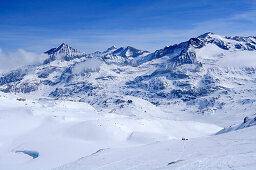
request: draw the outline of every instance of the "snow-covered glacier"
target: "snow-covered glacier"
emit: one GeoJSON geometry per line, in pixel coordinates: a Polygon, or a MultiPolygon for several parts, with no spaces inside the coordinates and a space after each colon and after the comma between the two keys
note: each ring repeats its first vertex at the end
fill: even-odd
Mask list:
{"type": "Polygon", "coordinates": [[[228,37],[217,35],[213,33],[206,33],[181,43],[173,45],[151,52],[144,50],[140,50],[130,46],[120,48],[113,46],[101,52],[88,53],[77,50],[64,43],[45,52],[48,57],[42,64],[24,66],[12,71],[0,74],[0,169],[67,169],[71,170],[98,169],[232,169],[253,169],[256,165],[255,139],[256,121],[256,87],[256,37],[251,36],[247,37],[236,36],[228,37]]]}

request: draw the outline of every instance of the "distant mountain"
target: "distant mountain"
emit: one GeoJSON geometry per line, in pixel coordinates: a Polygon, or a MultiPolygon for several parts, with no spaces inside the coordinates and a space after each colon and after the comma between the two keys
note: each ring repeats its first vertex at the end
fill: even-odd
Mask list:
{"type": "Polygon", "coordinates": [[[52,48],[44,53],[49,55],[49,58],[43,62],[45,63],[43,64],[46,64],[57,59],[58,60],[64,60],[68,61],[76,58],[80,58],[86,54],[84,53],[82,53],[78,51],[78,50],[71,47],[64,43],[62,43],[59,47],[55,48],[52,48]]]}
{"type": "Polygon", "coordinates": [[[256,100],[256,78],[255,65],[250,61],[254,61],[256,56],[256,37],[225,37],[211,33],[206,33],[195,38],[192,38],[185,42],[169,46],[151,53],[147,51],[137,49],[129,46],[117,48],[113,46],[102,52],[97,52],[89,54],[79,51],[63,43],[59,47],[51,49],[45,52],[49,57],[43,64],[23,67],[0,76],[0,90],[9,93],[19,93],[25,96],[37,98],[49,97],[56,99],[61,99],[87,102],[99,109],[104,108],[122,108],[133,104],[128,96],[133,96],[147,100],[156,105],[174,106],[181,110],[202,113],[212,113],[221,110],[228,110],[234,106],[239,105],[239,111],[243,112],[247,107],[252,105],[256,100]]]}

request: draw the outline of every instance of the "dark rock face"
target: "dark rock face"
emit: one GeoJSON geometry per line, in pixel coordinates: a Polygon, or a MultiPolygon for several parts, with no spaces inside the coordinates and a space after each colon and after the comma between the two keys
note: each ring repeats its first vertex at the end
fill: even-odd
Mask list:
{"type": "Polygon", "coordinates": [[[86,82],[82,82],[82,83],[73,84],[69,84],[64,87],[65,88],[57,88],[49,94],[50,97],[59,98],[73,96],[80,93],[81,92],[88,96],[92,96],[94,92],[92,91],[97,88],[90,83],[86,82]]]}
{"type": "Polygon", "coordinates": [[[196,38],[192,38],[189,40],[189,44],[196,48],[202,48],[204,45],[203,41],[199,40],[201,39],[196,38]]]}
{"type": "Polygon", "coordinates": [[[23,79],[23,78],[26,74],[21,71],[23,70],[18,69],[20,70],[16,70],[9,73],[5,74],[1,77],[0,78],[0,85],[8,84],[11,83],[19,81],[23,79]]]}

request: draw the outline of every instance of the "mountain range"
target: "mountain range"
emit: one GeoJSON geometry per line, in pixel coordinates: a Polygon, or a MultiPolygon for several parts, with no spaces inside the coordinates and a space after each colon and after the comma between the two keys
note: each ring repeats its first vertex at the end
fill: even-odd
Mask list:
{"type": "Polygon", "coordinates": [[[117,48],[113,46],[102,52],[96,52],[89,54],[77,50],[64,43],[57,47],[44,52],[49,56],[42,64],[25,66],[15,70],[5,73],[0,76],[0,90],[7,93],[14,93],[19,94],[25,97],[38,98],[59,99],[86,102],[92,105],[97,109],[121,109],[133,104],[132,97],[141,98],[150,102],[157,106],[163,106],[178,107],[179,110],[183,110],[200,113],[201,114],[218,112],[218,110],[232,109],[237,112],[233,105],[240,105],[240,112],[244,112],[248,106],[252,105],[256,100],[256,79],[255,66],[253,61],[256,56],[256,37],[251,36],[247,37],[236,36],[230,37],[226,37],[210,33],[206,33],[181,43],[165,47],[154,52],[140,50],[130,46],[117,48]]]}

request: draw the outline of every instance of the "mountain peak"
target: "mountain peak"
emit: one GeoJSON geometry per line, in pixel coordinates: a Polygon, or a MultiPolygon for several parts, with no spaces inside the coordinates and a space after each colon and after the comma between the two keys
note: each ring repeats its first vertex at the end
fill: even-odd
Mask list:
{"type": "Polygon", "coordinates": [[[55,60],[63,60],[67,61],[71,60],[75,58],[80,58],[86,54],[84,53],[82,53],[76,49],[75,49],[64,43],[63,43],[56,48],[52,48],[44,53],[49,55],[49,58],[44,61],[44,65],[45,64],[49,63],[55,60]]]}
{"type": "Polygon", "coordinates": [[[133,49],[137,50],[137,49],[131,46],[129,46],[125,47],[128,49],[133,49]]]}
{"type": "Polygon", "coordinates": [[[116,50],[117,49],[115,45],[114,45],[110,47],[105,51],[108,52],[114,50],[116,50]]]}
{"type": "Polygon", "coordinates": [[[198,38],[203,38],[210,37],[216,34],[213,33],[211,32],[207,32],[197,37],[198,38]]]}
{"type": "Polygon", "coordinates": [[[58,48],[53,48],[45,52],[46,54],[50,55],[57,54],[61,54],[59,53],[64,54],[65,54],[69,56],[72,56],[75,52],[75,54],[77,53],[81,53],[76,49],[75,49],[64,43],[62,43],[62,44],[57,47],[58,48]]]}
{"type": "Polygon", "coordinates": [[[57,48],[69,48],[69,45],[68,45],[64,43],[63,43],[57,48]]]}
{"type": "Polygon", "coordinates": [[[148,53],[148,51],[146,51],[140,50],[130,46],[125,47],[127,48],[123,48],[123,50],[121,54],[120,55],[124,57],[136,57],[143,54],[144,53],[148,53]]]}

